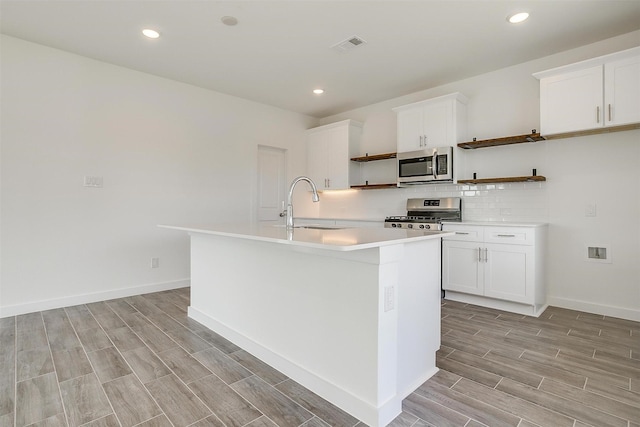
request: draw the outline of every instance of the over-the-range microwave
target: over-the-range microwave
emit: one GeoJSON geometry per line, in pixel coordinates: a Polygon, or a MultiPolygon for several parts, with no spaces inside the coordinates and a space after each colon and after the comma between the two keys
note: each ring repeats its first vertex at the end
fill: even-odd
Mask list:
{"type": "Polygon", "coordinates": [[[439,182],[453,182],[453,147],[439,147],[437,148],[429,148],[417,151],[397,153],[397,183],[398,187],[439,182]]]}

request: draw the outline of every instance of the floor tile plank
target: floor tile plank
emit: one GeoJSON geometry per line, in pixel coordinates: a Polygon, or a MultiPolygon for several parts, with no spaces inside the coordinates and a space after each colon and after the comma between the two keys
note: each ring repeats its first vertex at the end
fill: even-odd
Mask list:
{"type": "Polygon", "coordinates": [[[597,410],[580,403],[536,389],[518,382],[505,378],[498,384],[497,389],[501,391],[537,404],[543,407],[595,426],[627,427],[627,421],[620,418],[597,410]]]}
{"type": "Polygon", "coordinates": [[[412,415],[417,417],[431,425],[441,427],[458,427],[467,425],[469,418],[457,412],[430,400],[413,392],[403,402],[403,410],[412,415]]]}
{"type": "Polygon", "coordinates": [[[216,349],[212,348],[193,354],[193,357],[203,364],[208,369],[214,373],[229,385],[243,379],[249,377],[253,374],[237,362],[227,355],[216,349]]]}
{"type": "Polygon", "coordinates": [[[138,379],[133,375],[128,375],[103,384],[106,393],[112,405],[116,415],[123,427],[129,427],[151,419],[162,414],[161,410],[138,379]]]}
{"type": "Polygon", "coordinates": [[[288,377],[265,363],[251,354],[244,350],[239,350],[239,351],[229,354],[229,356],[250,371],[262,378],[266,382],[271,385],[275,385],[283,381],[287,380],[288,377]]]}
{"type": "Polygon", "coordinates": [[[140,380],[145,383],[170,374],[171,370],[147,347],[142,347],[123,353],[123,356],[140,380]]]}
{"type": "Polygon", "coordinates": [[[74,378],[60,383],[60,389],[64,406],[68,419],[70,427],[76,427],[81,425],[104,417],[112,413],[111,407],[95,374],[94,373],[74,378]]]}
{"type": "Polygon", "coordinates": [[[117,350],[113,347],[109,347],[104,349],[91,352],[87,354],[101,383],[104,383],[112,380],[132,373],[128,365],[117,350]]]}
{"type": "Polygon", "coordinates": [[[608,398],[602,396],[588,391],[545,378],[542,383],[539,389],[548,393],[554,394],[604,412],[610,413],[629,421],[640,423],[640,401],[633,405],[631,405],[608,398]]]}
{"type": "Polygon", "coordinates": [[[308,411],[315,415],[328,424],[335,427],[351,427],[358,423],[358,419],[350,415],[344,411],[292,380],[289,379],[275,386],[277,389],[292,400],[300,405],[308,411]]]}
{"type": "Polygon", "coordinates": [[[86,355],[84,348],[80,347],[71,347],[67,349],[57,350],[52,350],[52,356],[56,372],[58,377],[58,381],[61,382],[74,378],[88,374],[93,372],[93,369],[86,355]]]}
{"type": "Polygon", "coordinates": [[[20,427],[28,425],[64,412],[55,373],[51,373],[16,383],[16,427],[20,427]]]}
{"type": "Polygon", "coordinates": [[[487,387],[463,378],[453,386],[453,390],[495,407],[504,408],[504,410],[540,426],[559,427],[573,427],[574,420],[571,418],[550,410],[544,409],[537,405],[509,394],[487,387]]]}
{"type": "Polygon", "coordinates": [[[189,384],[189,388],[207,405],[220,420],[230,427],[240,427],[264,415],[216,376],[210,374],[210,376],[202,378],[189,384]]]}
{"type": "Polygon", "coordinates": [[[186,426],[211,415],[213,413],[174,375],[169,375],[148,383],[147,387],[166,415],[173,424],[179,426],[186,426]]]}
{"type": "Polygon", "coordinates": [[[54,372],[54,368],[50,350],[48,346],[47,346],[29,350],[18,351],[16,355],[17,359],[16,364],[16,381],[21,381],[38,376],[54,372]]]}
{"type": "Polygon", "coordinates": [[[111,329],[106,331],[109,337],[117,349],[122,352],[133,350],[137,348],[144,347],[145,345],[141,339],[127,326],[111,329]]]}
{"type": "Polygon", "coordinates": [[[289,399],[257,376],[252,376],[236,382],[231,386],[235,390],[255,407],[273,421],[280,427],[296,427],[313,417],[313,415],[301,406],[289,399]]]}
{"type": "Polygon", "coordinates": [[[169,368],[177,377],[187,384],[198,379],[211,375],[212,372],[183,349],[179,347],[177,347],[157,354],[158,356],[169,368]]]}
{"type": "Polygon", "coordinates": [[[85,349],[88,352],[100,350],[114,345],[99,325],[98,327],[94,328],[78,330],[77,335],[85,349]]]}
{"type": "Polygon", "coordinates": [[[472,398],[453,389],[446,388],[434,383],[427,382],[417,389],[414,393],[454,410],[470,418],[483,423],[489,426],[496,427],[502,426],[506,427],[510,426],[515,427],[520,422],[520,418],[486,403],[472,398]]]}

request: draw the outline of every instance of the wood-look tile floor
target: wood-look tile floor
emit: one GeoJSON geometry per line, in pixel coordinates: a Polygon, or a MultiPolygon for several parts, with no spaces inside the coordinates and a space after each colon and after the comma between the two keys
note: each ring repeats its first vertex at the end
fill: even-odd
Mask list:
{"type": "MultiPolygon", "coordinates": [[[[363,424],[223,338],[188,318],[189,288],[180,289],[0,319],[0,427],[55,426],[234,427],[299,427],[353,426],[363,424]]],[[[442,346],[436,358],[440,371],[404,401],[402,414],[392,422],[392,427],[457,426],[595,426],[640,427],[640,323],[551,307],[538,319],[442,300],[442,346]]]]}

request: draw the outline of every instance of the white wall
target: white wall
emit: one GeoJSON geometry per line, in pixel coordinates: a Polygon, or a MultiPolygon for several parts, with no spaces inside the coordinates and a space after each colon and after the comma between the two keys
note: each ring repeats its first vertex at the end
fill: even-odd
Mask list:
{"type": "Polygon", "coordinates": [[[0,316],[186,285],[190,274],[188,237],[184,234],[157,228],[157,224],[180,224],[249,219],[255,213],[257,149],[258,144],[287,148],[288,178],[304,173],[306,168],[305,130],[317,123],[315,119],[207,90],[118,67],[2,35],[1,80],[1,255],[0,316]],[[103,176],[104,185],[102,189],[82,187],[84,175],[103,176]],[[150,269],[151,257],[160,257],[160,269],[150,269]]]}
{"type": "MultiPolygon", "coordinates": [[[[405,213],[406,198],[462,196],[465,219],[505,221],[536,221],[549,223],[548,272],[548,301],[553,305],[640,320],[640,228],[640,130],[477,150],[461,150],[465,156],[464,178],[476,171],[478,178],[530,175],[532,169],[547,177],[547,182],[466,186],[460,185],[435,185],[418,188],[336,192],[325,192],[321,197],[318,216],[336,218],[363,218],[380,220],[388,215],[405,213]],[[586,261],[586,246],[610,246],[613,263],[605,264],[586,261]],[[585,204],[597,204],[597,217],[585,217],[585,204]]],[[[637,46],[640,39],[639,31],[562,53],[387,101],[322,119],[321,125],[349,118],[364,122],[361,155],[395,151],[396,133],[396,117],[390,108],[459,91],[468,97],[468,139],[476,137],[480,139],[523,134],[539,128],[539,82],[532,73],[637,46]]],[[[363,170],[372,184],[381,178],[369,170],[363,170]]],[[[387,165],[381,164],[382,174],[392,181],[394,170],[389,174],[387,165]]],[[[362,168],[376,168],[375,163],[368,163],[362,168]]]]}

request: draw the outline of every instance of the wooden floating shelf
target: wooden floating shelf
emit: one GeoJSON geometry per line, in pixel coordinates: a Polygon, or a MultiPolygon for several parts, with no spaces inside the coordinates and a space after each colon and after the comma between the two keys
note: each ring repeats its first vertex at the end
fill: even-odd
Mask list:
{"type": "Polygon", "coordinates": [[[535,176],[506,177],[492,178],[472,179],[462,180],[458,180],[458,184],[477,184],[498,183],[521,182],[539,182],[546,181],[546,177],[537,175],[535,176]]]}
{"type": "Polygon", "coordinates": [[[625,131],[629,130],[640,129],[640,123],[616,126],[602,127],[593,129],[578,131],[556,134],[548,135],[545,137],[547,140],[568,138],[600,134],[615,132],[625,131]]]}
{"type": "Polygon", "coordinates": [[[473,149],[490,147],[525,143],[536,142],[545,140],[546,138],[537,133],[528,134],[490,139],[489,139],[459,143],[458,147],[465,149],[473,149]]]}
{"type": "Polygon", "coordinates": [[[368,156],[356,157],[350,159],[351,161],[360,162],[365,162],[376,161],[381,160],[392,159],[396,158],[397,154],[396,152],[392,152],[394,153],[389,153],[373,155],[368,156]]]}
{"type": "Polygon", "coordinates": [[[366,190],[373,189],[395,188],[397,188],[397,183],[392,183],[394,184],[379,184],[359,185],[352,185],[351,188],[354,189],[366,190]]]}

